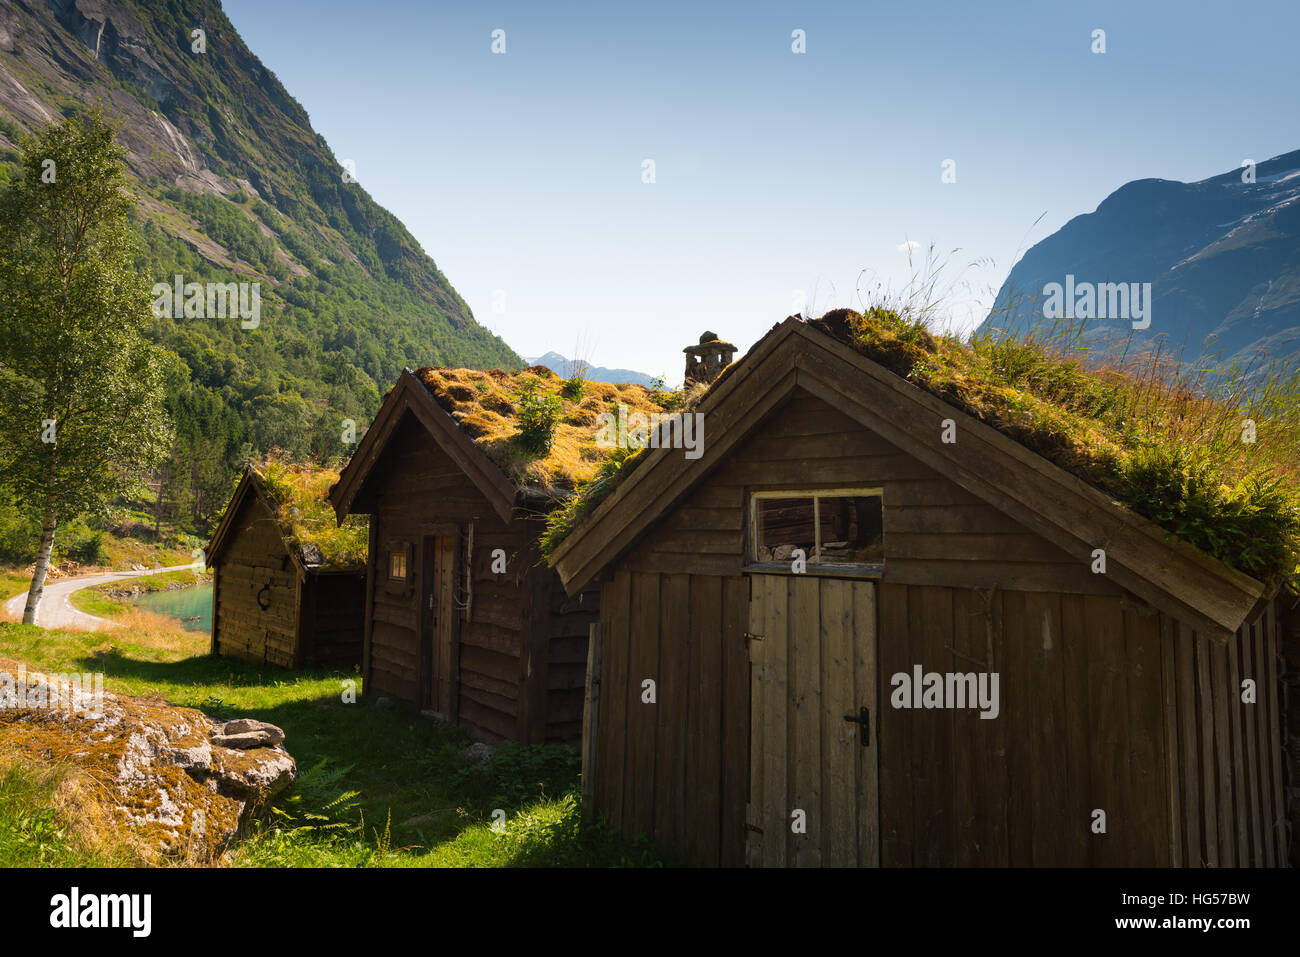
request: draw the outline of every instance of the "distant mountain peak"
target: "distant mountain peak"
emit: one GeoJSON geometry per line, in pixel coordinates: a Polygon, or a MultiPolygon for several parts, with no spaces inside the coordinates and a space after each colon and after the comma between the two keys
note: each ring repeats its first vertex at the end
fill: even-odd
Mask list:
{"type": "MultiPolygon", "coordinates": [[[[1074,217],[1058,231],[1032,247],[1012,269],[979,331],[1021,330],[1044,320],[1045,288],[1072,275],[1074,284],[1151,283],[1151,327],[1133,334],[1142,340],[1163,336],[1191,362],[1207,356],[1222,361],[1266,358],[1291,362],[1300,360],[1300,150],[1190,183],[1159,179],[1134,180],[1116,189],[1093,212],[1074,217]]],[[[1088,320],[1084,336],[1098,344],[1130,333],[1130,325],[1121,319],[1088,320]]]]}
{"type": "MultiPolygon", "coordinates": [[[[613,384],[638,384],[649,387],[655,383],[656,377],[628,369],[614,369],[598,366],[588,366],[584,375],[588,380],[613,384]]],[[[550,351],[538,357],[525,357],[524,361],[530,365],[539,365],[544,366],[564,378],[573,376],[574,362],[555,351],[550,351]]]]}

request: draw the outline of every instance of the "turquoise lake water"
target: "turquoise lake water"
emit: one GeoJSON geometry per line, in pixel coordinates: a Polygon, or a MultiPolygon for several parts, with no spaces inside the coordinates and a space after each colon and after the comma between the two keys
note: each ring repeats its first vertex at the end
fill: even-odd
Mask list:
{"type": "Polygon", "coordinates": [[[181,619],[182,627],[188,630],[211,632],[211,620],[213,588],[211,584],[169,591],[161,591],[143,595],[136,600],[135,604],[152,612],[181,619]]]}

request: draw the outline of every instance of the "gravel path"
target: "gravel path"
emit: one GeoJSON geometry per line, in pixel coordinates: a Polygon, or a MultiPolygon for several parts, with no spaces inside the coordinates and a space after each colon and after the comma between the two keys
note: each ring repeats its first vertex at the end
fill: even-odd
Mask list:
{"type": "MultiPolygon", "coordinates": [[[[193,568],[192,564],[171,567],[83,576],[47,582],[36,615],[36,624],[45,628],[58,628],[74,630],[102,630],[116,627],[116,622],[83,613],[72,606],[70,599],[71,594],[83,588],[134,577],[140,577],[193,568]]],[[[6,601],[4,608],[7,613],[14,620],[21,620],[27,600],[27,591],[6,601]]]]}

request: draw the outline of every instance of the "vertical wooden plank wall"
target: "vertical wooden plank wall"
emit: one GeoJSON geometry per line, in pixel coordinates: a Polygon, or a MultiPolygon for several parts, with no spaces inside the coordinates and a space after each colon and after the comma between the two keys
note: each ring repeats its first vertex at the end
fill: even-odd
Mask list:
{"type": "MultiPolygon", "coordinates": [[[[882,583],[878,589],[878,725],[880,863],[884,866],[1127,866],[1278,865],[1286,862],[1276,615],[1244,628],[1226,648],[1123,598],[882,583]],[[998,672],[1000,715],[989,721],[973,709],[896,709],[889,706],[892,676],[920,664],[926,672],[998,672]],[[1256,680],[1257,704],[1240,703],[1240,681],[1256,680]],[[1105,812],[1105,833],[1093,829],[1095,811],[1105,812]]],[[[748,656],[744,643],[750,582],[742,577],[664,574],[621,568],[602,590],[603,661],[601,719],[596,751],[595,806],[627,833],[647,835],[693,864],[743,865],[750,736],[750,717],[748,656]],[[656,680],[657,704],[642,703],[644,679],[656,680]]],[[[764,720],[785,728],[804,720],[798,692],[811,688],[808,660],[781,659],[765,673],[764,720]]],[[[813,863],[800,841],[764,841],[765,865],[813,863]]],[[[815,800],[798,769],[812,761],[793,736],[788,777],[804,804],[815,800]]],[[[844,816],[822,807],[819,822],[823,858],[844,816]]],[[[815,595],[794,590],[787,597],[787,615],[811,606],[815,595]]]]}
{"type": "Polygon", "coordinates": [[[1164,864],[1170,856],[1163,734],[1159,618],[1127,610],[1116,597],[882,584],[880,591],[880,752],[882,866],[1010,866],[1164,864]],[[920,664],[925,672],[998,673],[1000,712],[996,719],[981,719],[978,709],[895,709],[888,706],[892,676],[920,664]],[[1106,812],[1106,833],[1093,833],[1093,810],[1106,812]]]}
{"type": "Polygon", "coordinates": [[[1175,826],[1169,838],[1178,850],[1174,863],[1186,866],[1287,866],[1280,689],[1277,667],[1279,642],[1276,610],[1272,605],[1254,622],[1243,626],[1226,646],[1220,646],[1184,626],[1165,622],[1164,661],[1165,713],[1173,719],[1165,728],[1176,772],[1170,782],[1169,805],[1173,809],[1175,826]],[[1256,700],[1253,704],[1242,701],[1242,682],[1254,681],[1256,700]]]}
{"type": "Polygon", "coordinates": [[[652,838],[674,857],[694,864],[732,866],[743,865],[744,811],[748,775],[749,675],[744,639],[750,585],[747,579],[618,571],[601,591],[601,633],[600,718],[595,744],[594,808],[627,834],[652,838]],[[655,703],[645,703],[645,679],[655,681],[655,703]]]}

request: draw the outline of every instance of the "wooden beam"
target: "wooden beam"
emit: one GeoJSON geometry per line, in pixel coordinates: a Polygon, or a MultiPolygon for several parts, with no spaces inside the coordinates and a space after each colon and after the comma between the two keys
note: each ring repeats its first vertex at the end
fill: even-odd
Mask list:
{"type": "Polygon", "coordinates": [[[510,522],[518,492],[515,486],[486,454],[437,403],[422,382],[409,370],[404,370],[360,444],[329,495],[340,523],[350,512],[352,504],[384,452],[404,413],[409,411],[425,428],[437,444],[482,493],[503,521],[510,522]]]}
{"type": "Polygon", "coordinates": [[[597,749],[602,661],[601,626],[598,620],[589,625],[589,639],[585,685],[585,696],[582,731],[582,766],[581,770],[583,791],[589,810],[593,796],[595,777],[597,773],[597,749]]]}

